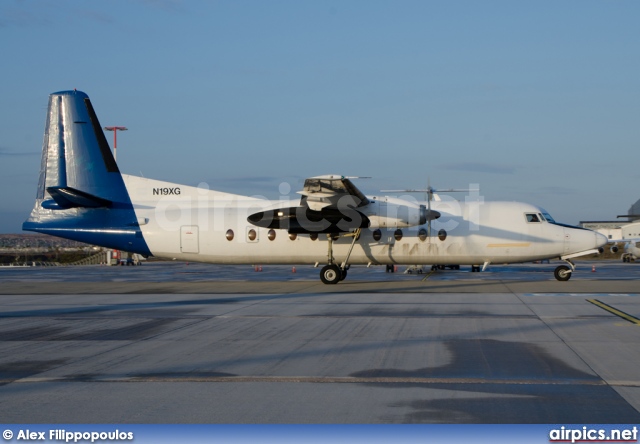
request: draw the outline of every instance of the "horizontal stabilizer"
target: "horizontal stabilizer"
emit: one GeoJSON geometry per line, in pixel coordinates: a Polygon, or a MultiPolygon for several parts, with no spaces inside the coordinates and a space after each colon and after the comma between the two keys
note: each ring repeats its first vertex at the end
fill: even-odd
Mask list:
{"type": "Polygon", "coordinates": [[[45,190],[51,195],[56,204],[48,200],[42,202],[42,207],[53,209],[55,208],[64,209],[80,207],[94,208],[105,207],[110,207],[113,202],[70,187],[49,187],[45,190]]]}

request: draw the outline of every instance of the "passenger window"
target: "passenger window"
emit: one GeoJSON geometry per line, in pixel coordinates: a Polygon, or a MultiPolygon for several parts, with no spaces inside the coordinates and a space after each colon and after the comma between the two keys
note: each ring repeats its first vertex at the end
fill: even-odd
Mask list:
{"type": "Polygon", "coordinates": [[[526,216],[527,222],[532,223],[538,223],[541,221],[535,213],[527,213],[526,216]]]}

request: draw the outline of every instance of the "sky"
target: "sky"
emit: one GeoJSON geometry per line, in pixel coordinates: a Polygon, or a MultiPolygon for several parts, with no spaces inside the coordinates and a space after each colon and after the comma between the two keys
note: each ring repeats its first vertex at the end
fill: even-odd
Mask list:
{"type": "Polygon", "coordinates": [[[294,197],[306,177],[328,174],[372,177],[355,182],[366,194],[379,195],[381,189],[468,187],[478,183],[484,201],[522,201],[542,206],[558,221],[573,224],[588,220],[614,220],[640,198],[640,121],[640,2],[633,0],[441,1],[311,0],[307,1],[253,0],[184,1],[180,0],[117,0],[88,2],[81,0],[3,0],[0,5],[0,233],[18,233],[35,200],[48,94],[75,88],[89,94],[102,126],[126,126],[130,130],[118,134],[118,166],[125,173],[187,185],[207,183],[210,189],[279,199],[286,183],[294,197]]]}

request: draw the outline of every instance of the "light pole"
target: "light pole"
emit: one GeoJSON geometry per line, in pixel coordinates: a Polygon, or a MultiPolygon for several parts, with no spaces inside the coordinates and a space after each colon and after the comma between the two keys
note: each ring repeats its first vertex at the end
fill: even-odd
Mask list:
{"type": "MultiPolygon", "coordinates": [[[[110,126],[108,127],[104,127],[105,130],[114,132],[114,161],[117,161],[117,131],[124,131],[128,130],[128,128],[120,126],[110,126]]],[[[113,250],[117,258],[118,263],[120,263],[121,257],[121,253],[116,249],[113,250]]]]}
{"type": "Polygon", "coordinates": [[[111,126],[109,127],[104,127],[105,130],[114,132],[114,160],[118,161],[117,160],[117,154],[116,156],[117,150],[117,131],[124,131],[128,130],[128,128],[120,126],[111,126]]]}

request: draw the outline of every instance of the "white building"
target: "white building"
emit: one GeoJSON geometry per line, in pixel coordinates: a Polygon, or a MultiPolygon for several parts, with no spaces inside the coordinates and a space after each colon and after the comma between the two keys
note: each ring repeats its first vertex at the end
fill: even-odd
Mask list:
{"type": "Polygon", "coordinates": [[[621,238],[623,239],[640,238],[640,222],[634,222],[636,223],[631,223],[623,226],[621,230],[622,234],[621,238]]]}
{"type": "Polygon", "coordinates": [[[635,238],[640,237],[640,198],[628,209],[628,214],[620,217],[628,217],[628,220],[606,221],[580,221],[579,226],[596,231],[604,235],[610,240],[620,239],[635,238]]]}
{"type": "Polygon", "coordinates": [[[628,222],[618,221],[581,221],[578,226],[593,230],[599,233],[605,235],[609,239],[613,240],[622,238],[622,227],[629,223],[628,222]]]}

